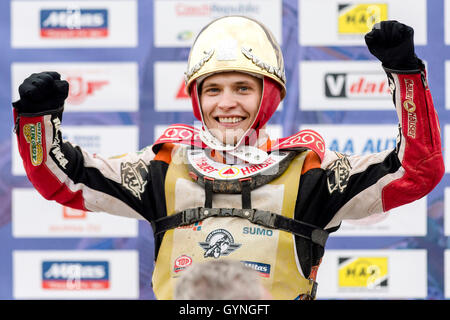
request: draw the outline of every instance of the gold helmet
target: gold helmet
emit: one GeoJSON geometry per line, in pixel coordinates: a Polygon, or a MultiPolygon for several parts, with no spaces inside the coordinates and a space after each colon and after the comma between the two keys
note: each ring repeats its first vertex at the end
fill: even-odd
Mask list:
{"type": "Polygon", "coordinates": [[[283,99],[286,93],[285,81],[286,82],[282,52],[272,33],[263,25],[255,20],[241,16],[227,16],[214,20],[202,29],[195,40],[190,52],[188,63],[188,68],[185,74],[186,88],[187,93],[191,96],[191,85],[195,80],[212,73],[231,71],[238,71],[256,74],[264,77],[268,77],[276,81],[281,86],[281,99],[283,99]]]}

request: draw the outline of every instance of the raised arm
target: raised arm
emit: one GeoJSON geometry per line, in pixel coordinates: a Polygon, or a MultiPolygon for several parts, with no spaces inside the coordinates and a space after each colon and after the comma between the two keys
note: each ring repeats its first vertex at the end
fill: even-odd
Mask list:
{"type": "Polygon", "coordinates": [[[68,94],[69,86],[67,82],[61,79],[59,74],[55,72],[43,72],[30,75],[19,87],[20,100],[13,103],[14,110],[15,132],[17,136],[18,146],[28,178],[40,194],[45,198],[73,208],[91,211],[102,211],[118,215],[142,219],[145,203],[143,193],[148,192],[149,164],[154,155],[150,147],[143,152],[129,154],[117,159],[106,159],[100,156],[88,154],[79,147],[63,141],[61,131],[61,123],[65,100],[68,94]]]}
{"type": "Polygon", "coordinates": [[[387,74],[395,107],[399,120],[399,133],[397,147],[393,150],[365,156],[346,156],[328,152],[321,167],[327,171],[329,191],[331,196],[331,201],[328,208],[334,217],[327,227],[337,226],[344,219],[355,219],[386,211],[419,199],[431,192],[441,179],[444,173],[444,166],[441,148],[440,129],[437,114],[434,108],[424,65],[414,52],[413,29],[396,21],[384,21],[376,25],[365,38],[369,51],[380,60],[387,74]]]}

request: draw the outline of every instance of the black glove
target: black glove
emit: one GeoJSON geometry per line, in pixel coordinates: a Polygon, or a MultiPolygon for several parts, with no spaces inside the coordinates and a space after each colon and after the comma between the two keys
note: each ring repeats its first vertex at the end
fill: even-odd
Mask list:
{"type": "Polygon", "coordinates": [[[382,62],[383,67],[395,70],[416,70],[420,68],[421,62],[415,54],[414,49],[414,39],[413,41],[414,32],[413,28],[393,20],[376,23],[371,31],[365,35],[365,41],[370,52],[382,62]]]}
{"type": "Polygon", "coordinates": [[[37,113],[56,110],[63,106],[64,102],[68,95],[69,85],[67,81],[61,79],[60,73],[55,72],[43,72],[39,73],[34,73],[24,80],[24,81],[19,87],[20,100],[13,103],[13,107],[17,109],[19,113],[37,113]]]}

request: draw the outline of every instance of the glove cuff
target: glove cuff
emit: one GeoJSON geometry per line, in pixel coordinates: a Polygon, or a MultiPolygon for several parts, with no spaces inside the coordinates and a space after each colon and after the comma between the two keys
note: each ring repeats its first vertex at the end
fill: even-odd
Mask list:
{"type": "Polygon", "coordinates": [[[382,66],[385,71],[389,73],[402,74],[414,74],[422,72],[424,69],[425,71],[425,66],[422,60],[418,58],[417,59],[418,61],[418,65],[417,69],[402,70],[389,68],[385,66],[382,63],[382,66]]]}
{"type": "Polygon", "coordinates": [[[12,103],[13,108],[15,108],[19,116],[31,117],[35,117],[53,114],[62,113],[64,109],[64,104],[63,104],[59,107],[52,109],[42,111],[34,112],[27,112],[23,110],[20,99],[17,101],[12,103]]]}
{"type": "Polygon", "coordinates": [[[12,104],[13,108],[15,108],[19,114],[20,111],[22,106],[21,107],[21,103],[19,99],[18,101],[13,102],[12,104]]]}

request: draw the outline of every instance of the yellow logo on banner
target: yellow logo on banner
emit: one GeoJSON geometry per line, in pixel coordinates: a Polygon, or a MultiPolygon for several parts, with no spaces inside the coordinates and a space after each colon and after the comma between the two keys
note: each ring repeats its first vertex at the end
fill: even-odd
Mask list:
{"type": "Polygon", "coordinates": [[[387,20],[388,16],[387,12],[388,12],[387,4],[377,3],[379,4],[373,4],[339,5],[338,30],[339,34],[351,35],[364,34],[370,31],[375,23],[385,20],[387,20]]]}
{"type": "Polygon", "coordinates": [[[360,257],[356,258],[348,257],[346,258],[339,258],[338,284],[340,288],[363,288],[372,289],[376,288],[387,287],[388,267],[388,257],[360,257]]]}

